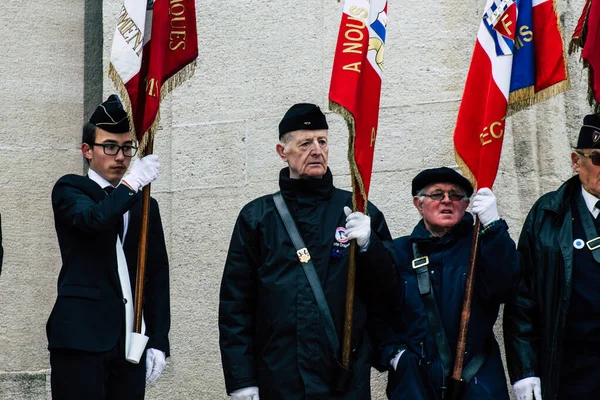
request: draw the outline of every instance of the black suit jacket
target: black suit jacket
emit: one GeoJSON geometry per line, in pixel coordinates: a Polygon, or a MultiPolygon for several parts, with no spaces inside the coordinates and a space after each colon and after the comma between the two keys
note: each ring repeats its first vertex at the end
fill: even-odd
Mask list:
{"type": "MultiPolygon", "coordinates": [[[[56,229],[63,263],[58,279],[58,296],[46,326],[49,348],[66,348],[94,352],[107,351],[115,346],[124,329],[124,300],[117,272],[116,241],[120,220],[126,211],[131,211],[124,249],[128,265],[132,291],[135,295],[138,243],[141,215],[141,195],[134,192],[124,185],[119,185],[110,196],[96,183],[86,176],[67,175],[57,180],[52,193],[52,202],[56,229]]],[[[143,306],[146,325],[146,335],[150,338],[147,347],[159,349],[169,355],[168,333],[170,328],[169,283],[168,261],[158,203],[152,198],[150,208],[144,302],[143,306]]]]}

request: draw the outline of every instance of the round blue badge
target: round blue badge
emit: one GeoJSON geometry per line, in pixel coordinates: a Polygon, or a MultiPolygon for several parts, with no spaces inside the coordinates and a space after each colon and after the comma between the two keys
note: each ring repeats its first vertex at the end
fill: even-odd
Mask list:
{"type": "Polygon", "coordinates": [[[575,239],[573,242],[573,247],[576,249],[581,249],[585,246],[585,242],[581,239],[575,239]]]}

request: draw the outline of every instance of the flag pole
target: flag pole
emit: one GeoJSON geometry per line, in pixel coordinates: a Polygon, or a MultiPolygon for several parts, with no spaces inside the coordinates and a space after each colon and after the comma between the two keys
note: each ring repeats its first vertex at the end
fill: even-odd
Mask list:
{"type": "Polygon", "coordinates": [[[457,342],[456,352],[454,365],[448,388],[448,400],[457,400],[462,398],[462,393],[465,387],[465,382],[462,378],[464,359],[467,337],[468,328],[471,314],[471,306],[474,287],[476,264],[479,245],[479,235],[481,225],[478,216],[475,216],[473,237],[468,271],[465,286],[465,292],[457,342]]]}
{"type": "Polygon", "coordinates": [[[347,276],[347,283],[346,294],[344,328],[342,352],[342,358],[341,360],[343,368],[350,369],[351,339],[352,333],[353,315],[354,301],[356,266],[355,262],[356,240],[352,239],[350,244],[349,251],[349,260],[347,276]]]}
{"type": "MultiPolygon", "coordinates": [[[[353,373],[351,367],[351,345],[355,294],[356,268],[356,247],[357,249],[356,238],[350,241],[346,288],[345,309],[341,355],[341,363],[343,368],[340,370],[337,383],[337,388],[342,391],[345,391],[353,377],[353,373]]],[[[353,213],[358,210],[356,197],[357,183],[355,175],[355,171],[351,168],[351,175],[353,183],[353,213]]],[[[352,149],[348,154],[353,154],[352,149]]]]}
{"type": "MultiPolygon", "coordinates": [[[[141,224],[138,248],[138,259],[136,281],[136,288],[134,304],[134,332],[141,333],[142,325],[142,310],[144,286],[144,281],[146,264],[147,246],[147,238],[149,222],[150,192],[151,190],[150,183],[142,189],[142,201],[141,224]]],[[[150,136],[144,151],[144,156],[148,155],[153,153],[153,137],[150,136]]]]}

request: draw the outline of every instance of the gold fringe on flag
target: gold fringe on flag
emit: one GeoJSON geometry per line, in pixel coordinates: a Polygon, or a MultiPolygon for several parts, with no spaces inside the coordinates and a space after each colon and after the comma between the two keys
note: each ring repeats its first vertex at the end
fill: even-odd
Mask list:
{"type": "Polygon", "coordinates": [[[475,177],[467,165],[457,152],[455,147],[454,151],[455,155],[455,159],[464,176],[468,179],[475,191],[477,191],[478,187],[476,178],[475,177]]]}
{"type": "MultiPolygon", "coordinates": [[[[197,61],[194,60],[168,79],[161,85],[160,92],[160,102],[162,102],[173,90],[181,85],[185,81],[194,75],[197,61]]],[[[130,118],[130,130],[135,140],[137,140],[135,129],[131,102],[125,84],[111,62],[108,69],[108,75],[115,85],[126,111],[130,118]]],[[[142,139],[139,144],[139,153],[140,158],[144,153],[144,151],[149,141],[153,140],[158,128],[160,120],[160,106],[159,108],[156,117],[149,129],[143,134],[142,139]]]]}
{"type": "Polygon", "coordinates": [[[587,7],[587,11],[585,12],[585,16],[583,21],[582,28],[580,35],[572,37],[569,43],[568,50],[569,55],[578,50],[583,49],[585,42],[585,38],[587,37],[588,21],[587,21],[591,7],[591,1],[587,0],[583,8],[587,7]]]}
{"type": "MultiPolygon", "coordinates": [[[[567,61],[567,56],[563,45],[563,61],[564,71],[566,79],[537,92],[535,92],[535,87],[531,86],[526,88],[522,88],[509,94],[509,97],[507,111],[507,117],[540,102],[547,100],[554,96],[567,91],[570,86],[570,76],[568,72],[567,61]]],[[[563,30],[558,14],[555,0],[552,0],[553,8],[560,37],[562,43],[564,43],[563,30]]]]}
{"type": "MultiPolygon", "coordinates": [[[[347,124],[349,132],[348,147],[348,158],[350,169],[353,191],[357,188],[365,202],[363,212],[368,215],[367,204],[368,199],[363,180],[357,165],[355,157],[355,143],[356,131],[354,117],[346,108],[332,101],[329,101],[329,109],[343,117],[347,124]]],[[[358,210],[356,199],[356,195],[352,195],[353,207],[353,211],[358,210]]]]}

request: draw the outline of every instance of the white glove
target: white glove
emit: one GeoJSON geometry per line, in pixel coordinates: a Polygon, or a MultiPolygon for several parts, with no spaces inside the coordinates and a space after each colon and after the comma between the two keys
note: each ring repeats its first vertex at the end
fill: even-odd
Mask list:
{"type": "Polygon", "coordinates": [[[474,213],[478,216],[480,221],[484,227],[495,221],[499,219],[497,207],[497,203],[496,198],[492,191],[488,188],[483,188],[478,190],[472,201],[472,209],[474,213]]]}
{"type": "Polygon", "coordinates": [[[152,348],[148,348],[146,352],[146,387],[150,386],[160,377],[163,372],[166,365],[166,360],[165,353],[160,350],[152,348]]]}
{"type": "Polygon", "coordinates": [[[258,387],[254,386],[252,387],[248,387],[236,390],[230,394],[232,400],[259,400],[259,392],[258,387]]]}
{"type": "Polygon", "coordinates": [[[344,210],[346,217],[346,236],[350,239],[356,239],[357,243],[360,247],[360,251],[363,252],[367,250],[370,242],[371,228],[370,217],[360,212],[353,212],[349,207],[345,206],[344,210]]]}
{"type": "Polygon", "coordinates": [[[402,351],[398,352],[396,356],[390,361],[390,365],[393,367],[394,371],[396,371],[398,362],[399,362],[400,358],[405,351],[406,350],[400,350],[402,351]]]}
{"type": "Polygon", "coordinates": [[[154,154],[150,154],[140,159],[136,158],[130,166],[128,173],[124,176],[123,180],[136,192],[153,181],[158,177],[159,169],[160,164],[158,160],[158,156],[154,154]]]}
{"type": "Polygon", "coordinates": [[[535,396],[535,400],[542,400],[541,391],[541,381],[539,377],[528,377],[515,382],[513,386],[513,390],[516,400],[533,400],[535,396]]]}

